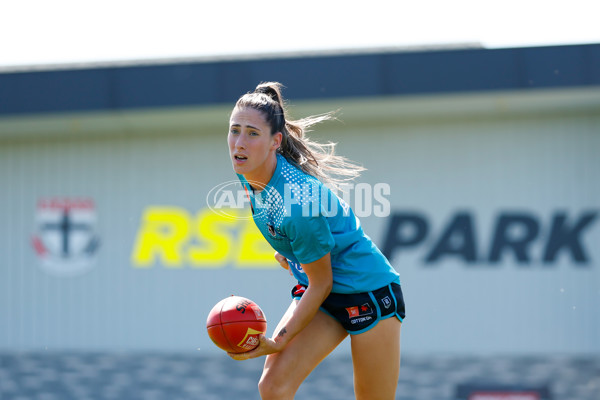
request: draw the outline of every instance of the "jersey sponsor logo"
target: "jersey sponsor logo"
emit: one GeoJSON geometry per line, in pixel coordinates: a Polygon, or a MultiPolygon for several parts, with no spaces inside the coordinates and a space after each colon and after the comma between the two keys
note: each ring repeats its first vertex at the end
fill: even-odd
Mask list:
{"type": "Polygon", "coordinates": [[[48,272],[59,275],[77,275],[85,272],[92,268],[95,263],[100,242],[96,227],[97,216],[94,201],[88,198],[42,198],[37,202],[36,219],[36,232],[31,240],[42,269],[48,272]]]}
{"type": "Polygon", "coordinates": [[[382,251],[389,259],[408,253],[422,253],[424,265],[435,265],[448,260],[456,260],[466,264],[480,264],[496,265],[507,261],[522,265],[536,263],[546,265],[554,265],[564,260],[569,260],[573,266],[588,267],[594,264],[591,251],[598,250],[588,245],[594,241],[589,236],[598,237],[597,216],[598,210],[591,209],[572,214],[561,210],[542,217],[533,212],[521,211],[500,211],[493,217],[489,228],[481,229],[477,216],[474,211],[458,211],[450,215],[446,223],[438,231],[426,214],[418,212],[394,211],[389,219],[385,230],[382,251]]]}

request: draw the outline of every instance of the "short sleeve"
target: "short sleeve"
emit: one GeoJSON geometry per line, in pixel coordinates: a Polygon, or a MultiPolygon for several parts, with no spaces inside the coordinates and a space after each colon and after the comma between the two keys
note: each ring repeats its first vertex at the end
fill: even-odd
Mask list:
{"type": "Polygon", "coordinates": [[[314,216],[297,216],[286,221],[285,226],[285,232],[289,239],[292,250],[295,256],[300,263],[307,264],[315,261],[323,257],[334,248],[335,242],[327,220],[322,214],[314,216]]]}

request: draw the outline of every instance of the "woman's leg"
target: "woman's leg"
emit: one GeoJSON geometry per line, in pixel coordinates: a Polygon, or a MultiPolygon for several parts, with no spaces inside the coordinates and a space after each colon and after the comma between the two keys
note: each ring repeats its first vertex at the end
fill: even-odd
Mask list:
{"type": "MultiPolygon", "coordinates": [[[[287,344],[281,352],[273,354],[267,356],[262,376],[259,383],[259,390],[262,400],[268,400],[275,399],[279,400],[292,399],[301,384],[315,367],[332,351],[339,345],[347,335],[346,330],[336,321],[328,315],[319,310],[311,322],[287,344]]],[[[297,300],[294,300],[274,332],[277,333],[285,324],[293,312],[297,304],[297,300]]]]}
{"type": "Polygon", "coordinates": [[[395,396],[399,374],[400,364],[400,339],[401,323],[395,316],[378,322],[376,326],[366,332],[351,336],[351,344],[354,373],[354,388],[356,400],[393,400],[395,396]]]}

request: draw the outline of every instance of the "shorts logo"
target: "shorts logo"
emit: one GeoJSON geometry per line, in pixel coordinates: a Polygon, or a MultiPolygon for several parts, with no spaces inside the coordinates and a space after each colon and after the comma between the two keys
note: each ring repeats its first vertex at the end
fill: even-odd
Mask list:
{"type": "Polygon", "coordinates": [[[364,304],[360,306],[355,306],[346,308],[350,318],[354,318],[361,317],[372,314],[373,312],[371,306],[367,303],[364,304]]]}
{"type": "Polygon", "coordinates": [[[299,296],[303,295],[306,289],[306,287],[302,285],[299,284],[295,286],[293,290],[293,296],[299,296]]]}
{"type": "Polygon", "coordinates": [[[388,297],[390,296],[385,296],[382,300],[382,302],[385,308],[388,310],[392,303],[390,298],[388,297]]]}

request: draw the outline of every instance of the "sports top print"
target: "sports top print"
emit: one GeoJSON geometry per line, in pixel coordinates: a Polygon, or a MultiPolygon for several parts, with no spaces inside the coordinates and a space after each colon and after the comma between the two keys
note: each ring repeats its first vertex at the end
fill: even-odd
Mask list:
{"type": "Polygon", "coordinates": [[[261,233],[274,249],[287,258],[292,273],[301,284],[308,285],[308,279],[301,266],[319,259],[330,252],[333,275],[333,293],[354,293],[374,290],[394,282],[400,283],[398,274],[386,258],[363,231],[360,222],[347,203],[316,178],[305,173],[290,163],[281,155],[277,153],[277,167],[266,188],[255,195],[251,183],[238,173],[238,177],[244,186],[250,200],[254,220],[261,233]]]}

